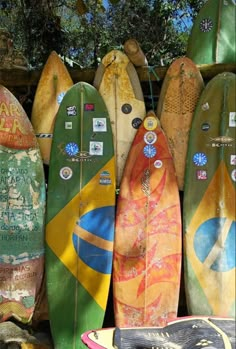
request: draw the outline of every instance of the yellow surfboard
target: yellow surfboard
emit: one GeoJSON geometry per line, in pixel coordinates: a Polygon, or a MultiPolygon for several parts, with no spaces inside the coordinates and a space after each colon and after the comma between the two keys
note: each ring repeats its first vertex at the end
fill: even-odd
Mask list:
{"type": "Polygon", "coordinates": [[[31,121],[35,131],[39,144],[42,157],[45,164],[49,164],[51,147],[54,127],[55,119],[60,104],[66,91],[73,85],[73,82],[66,67],[63,63],[58,55],[55,51],[52,51],[47,60],[42,71],[41,76],[36,91],[32,108],[31,121]]]}
{"type": "Polygon", "coordinates": [[[129,150],[137,130],[146,114],[143,94],[137,72],[126,54],[118,50],[112,50],[103,58],[101,63],[96,72],[94,82],[94,86],[98,89],[104,100],[110,116],[114,140],[116,163],[116,185],[119,187],[124,167],[129,150]]]}

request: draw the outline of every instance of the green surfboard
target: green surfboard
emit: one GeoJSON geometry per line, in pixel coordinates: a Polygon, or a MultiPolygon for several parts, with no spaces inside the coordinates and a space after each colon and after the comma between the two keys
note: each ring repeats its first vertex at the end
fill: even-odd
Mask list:
{"type": "Polygon", "coordinates": [[[208,83],[201,96],[196,108],[190,133],[185,178],[183,211],[184,225],[184,251],[185,263],[184,268],[187,304],[190,315],[235,316],[235,263],[236,259],[235,248],[235,239],[236,223],[235,219],[236,181],[236,157],[235,146],[236,124],[236,101],[235,97],[236,77],[234,73],[223,73],[217,75],[208,83]]]}
{"type": "Polygon", "coordinates": [[[55,349],[76,349],[85,347],[79,338],[86,329],[102,327],[104,318],[110,285],[113,253],[115,197],[115,167],[113,139],[109,116],[104,102],[101,96],[94,87],[84,82],[79,82],[70,88],[65,95],[60,106],[56,119],[50,160],[49,173],[46,224],[46,273],[50,323],[55,349]]]}
{"type": "Polygon", "coordinates": [[[35,134],[29,119],[20,103],[8,89],[0,85],[0,322],[13,318],[23,323],[29,323],[32,318],[42,282],[44,270],[44,226],[46,199],[46,191],[42,158],[35,134]]]}
{"type": "Polygon", "coordinates": [[[208,0],[199,12],[193,24],[192,30],[189,38],[187,52],[187,56],[197,64],[234,63],[236,62],[236,33],[235,29],[236,7],[236,0],[208,0]]]}

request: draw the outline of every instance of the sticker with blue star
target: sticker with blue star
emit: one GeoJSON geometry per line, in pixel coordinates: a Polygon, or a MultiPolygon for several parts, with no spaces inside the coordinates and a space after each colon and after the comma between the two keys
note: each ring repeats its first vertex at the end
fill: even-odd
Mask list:
{"type": "Polygon", "coordinates": [[[68,143],[65,147],[65,152],[71,157],[72,157],[78,154],[79,150],[79,148],[77,144],[73,142],[68,143]]]}
{"type": "Polygon", "coordinates": [[[208,160],[207,159],[207,155],[206,157],[205,153],[199,152],[200,153],[195,153],[193,157],[193,161],[196,166],[202,166],[206,165],[208,160]]]}
{"type": "Polygon", "coordinates": [[[146,145],[143,150],[145,157],[149,158],[153,158],[156,154],[157,152],[156,148],[152,145],[146,145]]]}

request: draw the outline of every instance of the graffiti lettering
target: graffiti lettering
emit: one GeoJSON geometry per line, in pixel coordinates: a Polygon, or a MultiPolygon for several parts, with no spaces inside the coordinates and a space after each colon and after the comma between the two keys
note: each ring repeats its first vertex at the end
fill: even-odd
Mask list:
{"type": "Polygon", "coordinates": [[[7,119],[5,117],[1,117],[0,120],[0,131],[9,133],[16,134],[17,130],[22,134],[27,135],[24,128],[17,119],[13,119],[12,123],[13,124],[9,125],[9,121],[7,124],[7,119]]]}

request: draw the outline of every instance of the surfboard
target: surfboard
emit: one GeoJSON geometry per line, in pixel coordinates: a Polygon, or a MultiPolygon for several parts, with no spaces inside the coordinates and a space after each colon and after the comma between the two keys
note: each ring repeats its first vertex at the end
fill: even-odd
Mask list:
{"type": "Polygon", "coordinates": [[[83,347],[80,338],[81,333],[93,327],[101,327],[103,323],[107,302],[111,278],[114,232],[115,208],[115,162],[112,131],[108,112],[104,102],[98,91],[90,84],[83,82],[79,82],[69,89],[63,99],[56,118],[49,171],[46,223],[46,279],[51,329],[55,347],[59,349],[77,349],[83,347]]]}
{"type": "Polygon", "coordinates": [[[188,144],[189,132],[191,125],[193,115],[197,102],[204,87],[203,79],[200,72],[194,62],[190,59],[186,57],[182,57],[174,60],[167,70],[162,86],[157,108],[157,115],[160,119],[161,125],[167,137],[168,142],[174,162],[178,182],[179,190],[183,190],[184,184],[184,177],[186,157],[188,144]]]}
{"type": "Polygon", "coordinates": [[[56,52],[52,50],[42,70],[35,94],[32,108],[31,119],[38,141],[44,163],[48,165],[50,161],[50,155],[55,119],[59,106],[66,92],[73,84],[72,79],[66,67],[56,52]]]}
{"type": "Polygon", "coordinates": [[[143,66],[148,66],[147,58],[145,56],[137,40],[132,38],[127,40],[126,40],[124,44],[124,51],[125,53],[133,64],[138,67],[143,66]]]}
{"type": "Polygon", "coordinates": [[[44,226],[46,195],[43,165],[36,137],[32,126],[27,115],[19,102],[8,89],[0,85],[0,210],[0,323],[12,317],[23,323],[27,323],[31,320],[34,310],[43,275],[44,263],[44,226]]]}
{"type": "Polygon", "coordinates": [[[184,231],[184,249],[185,263],[184,267],[185,281],[185,290],[189,314],[200,315],[235,316],[235,231],[236,227],[235,216],[235,185],[236,179],[235,130],[236,125],[235,74],[228,72],[217,75],[209,81],[200,98],[196,108],[190,133],[186,168],[183,209],[184,231]]]}
{"type": "Polygon", "coordinates": [[[188,41],[187,56],[197,64],[233,63],[235,63],[236,53],[236,32],[231,28],[235,27],[236,7],[236,0],[208,0],[202,7],[193,23],[193,26],[188,41]]]}
{"type": "Polygon", "coordinates": [[[147,349],[160,348],[164,349],[177,348],[187,349],[197,347],[201,347],[223,349],[233,349],[235,344],[235,321],[233,318],[205,317],[193,317],[176,318],[174,321],[169,322],[167,326],[163,327],[147,327],[125,328],[108,328],[91,330],[82,334],[81,340],[91,349],[112,349],[116,348],[123,349],[134,349],[143,348],[147,349]]]}
{"type": "Polygon", "coordinates": [[[116,185],[119,187],[124,167],[129,150],[136,132],[142,121],[146,113],[144,99],[142,90],[138,75],[133,65],[125,53],[118,50],[112,50],[104,56],[101,63],[96,71],[93,85],[96,87],[103,98],[107,107],[111,121],[114,140],[116,163],[116,185]]]}
{"type": "Polygon", "coordinates": [[[126,163],[117,201],[113,266],[113,291],[115,322],[116,326],[123,327],[146,326],[160,325],[164,323],[170,318],[176,318],[179,296],[181,261],[181,215],[179,194],[172,157],[170,153],[165,135],[154,112],[150,110],[137,132],[131,147],[126,163]]]}

